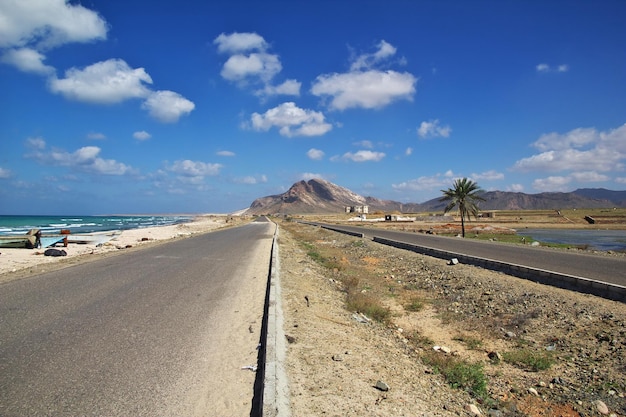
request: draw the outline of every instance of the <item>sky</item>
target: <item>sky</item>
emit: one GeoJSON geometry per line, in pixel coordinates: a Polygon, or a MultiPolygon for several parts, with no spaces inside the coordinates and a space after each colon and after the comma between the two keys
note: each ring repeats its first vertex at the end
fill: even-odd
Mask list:
{"type": "Polygon", "coordinates": [[[417,204],[438,197],[458,178],[469,177],[484,189],[525,193],[568,192],[582,187],[626,190],[626,1],[428,0],[205,1],[201,0],[0,0],[0,214],[227,213],[247,208],[256,198],[283,193],[295,182],[319,177],[363,195],[417,204]]]}

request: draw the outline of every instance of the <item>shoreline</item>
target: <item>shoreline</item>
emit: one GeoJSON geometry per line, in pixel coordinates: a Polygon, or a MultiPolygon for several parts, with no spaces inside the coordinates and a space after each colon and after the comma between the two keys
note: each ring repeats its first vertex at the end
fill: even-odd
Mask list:
{"type": "Polygon", "coordinates": [[[242,223],[244,219],[227,215],[206,214],[208,215],[196,215],[191,221],[177,224],[162,226],[155,226],[123,230],[121,234],[114,239],[99,246],[91,244],[70,244],[66,247],[56,247],[65,251],[68,255],[59,257],[46,256],[43,254],[46,249],[0,248],[0,284],[86,261],[102,255],[116,254],[126,250],[145,247],[157,243],[162,243],[176,239],[185,238],[242,223]]]}

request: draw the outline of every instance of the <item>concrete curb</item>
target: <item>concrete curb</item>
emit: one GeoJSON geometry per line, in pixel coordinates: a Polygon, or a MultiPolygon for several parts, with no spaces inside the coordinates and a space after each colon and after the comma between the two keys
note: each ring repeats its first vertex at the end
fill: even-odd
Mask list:
{"type": "Polygon", "coordinates": [[[584,293],[591,294],[616,301],[626,302],[626,287],[618,285],[566,274],[488,259],[480,258],[468,255],[450,252],[441,250],[378,237],[374,237],[373,241],[379,243],[443,259],[457,258],[459,262],[497,271],[543,284],[584,293]]]}
{"type": "Polygon", "coordinates": [[[291,417],[289,398],[290,394],[285,368],[286,346],[286,340],[283,328],[284,319],[281,301],[281,292],[279,268],[279,251],[277,241],[279,229],[276,225],[276,230],[273,238],[267,301],[267,330],[264,350],[265,355],[263,363],[264,371],[262,402],[262,417],[291,417]]]}

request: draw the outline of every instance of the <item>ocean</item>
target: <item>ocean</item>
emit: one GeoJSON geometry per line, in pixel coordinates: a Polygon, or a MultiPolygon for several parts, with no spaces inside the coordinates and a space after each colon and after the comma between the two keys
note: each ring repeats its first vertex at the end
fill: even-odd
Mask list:
{"type": "Polygon", "coordinates": [[[114,230],[124,230],[158,226],[163,226],[188,222],[192,220],[194,216],[170,215],[158,215],[98,216],[20,216],[0,215],[0,235],[14,235],[24,234],[33,229],[39,229],[45,234],[53,234],[58,233],[62,230],[70,230],[72,234],[77,233],[87,233],[114,230]]]}
{"type": "Polygon", "coordinates": [[[562,229],[525,229],[517,231],[517,235],[531,237],[536,240],[541,242],[563,244],[586,246],[590,249],[602,251],[626,251],[626,230],[584,230],[562,229]]]}

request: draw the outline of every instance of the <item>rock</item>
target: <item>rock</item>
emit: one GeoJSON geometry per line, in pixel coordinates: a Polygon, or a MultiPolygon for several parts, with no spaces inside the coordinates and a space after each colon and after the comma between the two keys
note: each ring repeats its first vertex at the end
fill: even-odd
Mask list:
{"type": "Polygon", "coordinates": [[[539,395],[538,391],[534,388],[528,388],[527,392],[528,391],[531,394],[536,396],[540,396],[539,395]]]}
{"type": "Polygon", "coordinates": [[[332,360],[335,361],[340,362],[338,361],[343,361],[343,356],[339,354],[336,354],[332,356],[332,360]]]}
{"type": "Polygon", "coordinates": [[[513,338],[517,336],[516,335],[514,332],[508,331],[505,333],[505,337],[509,338],[513,338]]]}
{"type": "Polygon", "coordinates": [[[600,414],[607,415],[609,414],[609,411],[607,406],[604,402],[600,400],[597,400],[593,402],[597,410],[600,414]]]}
{"type": "Polygon", "coordinates": [[[479,416],[482,414],[481,412],[475,404],[468,404],[465,406],[465,410],[469,412],[470,414],[475,416],[479,416]]]}
{"type": "Polygon", "coordinates": [[[457,258],[453,258],[449,261],[448,265],[457,265],[459,262],[457,258]]]}
{"type": "Polygon", "coordinates": [[[386,383],[381,380],[378,380],[375,385],[375,388],[381,391],[389,391],[390,388],[389,387],[386,383]]]}
{"type": "Polygon", "coordinates": [[[286,334],[285,336],[287,341],[291,344],[296,342],[296,338],[292,336],[286,334]]]}
{"type": "Polygon", "coordinates": [[[499,353],[495,351],[492,351],[488,353],[488,355],[489,359],[495,362],[498,362],[502,360],[502,355],[499,353]]]}

